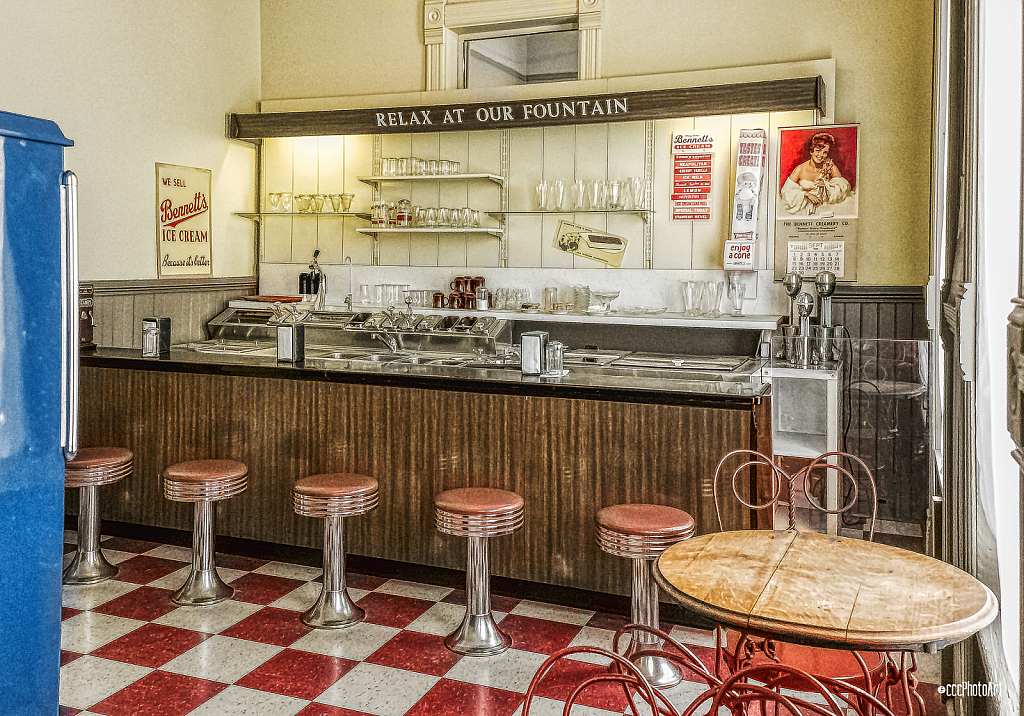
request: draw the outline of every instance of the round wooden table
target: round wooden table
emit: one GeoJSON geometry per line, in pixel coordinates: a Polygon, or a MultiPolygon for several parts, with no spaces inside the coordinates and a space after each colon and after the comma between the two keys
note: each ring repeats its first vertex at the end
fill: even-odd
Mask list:
{"type": "MultiPolygon", "coordinates": [[[[751,530],[708,534],[673,545],[659,557],[654,576],[667,593],[686,608],[741,633],[741,642],[750,636],[855,652],[881,652],[881,665],[871,672],[858,654],[864,673],[859,685],[889,704],[888,685],[898,686],[911,713],[911,701],[924,706],[916,692],[915,661],[909,652],[920,650],[931,652],[969,637],[995,620],[999,604],[991,591],[971,575],[937,559],[887,545],[808,532],[751,530]],[[903,657],[893,658],[889,652],[904,652],[903,657]]],[[[746,667],[738,658],[739,646],[723,656],[720,640],[719,657],[734,673],[746,667]]]]}

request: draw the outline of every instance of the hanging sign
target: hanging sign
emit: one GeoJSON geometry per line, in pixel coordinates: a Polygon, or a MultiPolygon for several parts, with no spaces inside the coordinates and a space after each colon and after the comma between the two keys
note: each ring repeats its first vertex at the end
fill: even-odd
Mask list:
{"type": "Polygon", "coordinates": [[[671,200],[672,210],[671,221],[695,221],[710,220],[711,216],[710,193],[711,193],[714,138],[708,134],[681,134],[673,136],[672,147],[672,191],[671,200]]]}
{"type": "Polygon", "coordinates": [[[156,209],[158,277],[181,276],[212,276],[210,203],[211,170],[157,163],[156,209]]]}

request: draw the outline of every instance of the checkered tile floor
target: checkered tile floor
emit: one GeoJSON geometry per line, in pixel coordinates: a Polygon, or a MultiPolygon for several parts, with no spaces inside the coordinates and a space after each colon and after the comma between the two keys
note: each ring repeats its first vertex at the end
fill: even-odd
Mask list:
{"type": "MultiPolygon", "coordinates": [[[[189,549],[115,537],[103,539],[104,555],[121,569],[116,579],[90,586],[64,587],[60,692],[61,714],[124,716],[402,716],[518,715],[530,680],[547,655],[568,645],[595,645],[609,648],[613,631],[625,622],[618,616],[498,596],[491,600],[502,628],[514,638],[513,649],[493,658],[461,658],[445,649],[441,640],[460,622],[465,598],[461,590],[351,573],[347,574],[351,595],[366,612],[366,622],[341,630],[312,630],[297,618],[319,595],[319,568],[229,555],[217,555],[221,576],[236,588],[232,599],[211,607],[176,607],[168,597],[184,581],[191,557],[189,549]]],[[[530,710],[532,716],[560,715],[564,700],[585,675],[601,667],[582,658],[564,663],[549,676],[530,710]]],[[[613,716],[628,708],[620,691],[610,688],[591,692],[572,716],[613,716]]],[[[712,634],[663,624],[680,641],[693,645],[700,658],[711,658],[714,642],[712,634]]],[[[685,705],[703,688],[685,681],[666,693],[676,704],[685,705]]],[[[917,673],[924,684],[938,683],[937,661],[925,660],[917,673]]],[[[806,649],[802,656],[820,667],[836,653],[806,649]]],[[[920,688],[932,703],[933,685],[920,688]]],[[[75,536],[68,532],[66,549],[71,551],[75,536]]]]}

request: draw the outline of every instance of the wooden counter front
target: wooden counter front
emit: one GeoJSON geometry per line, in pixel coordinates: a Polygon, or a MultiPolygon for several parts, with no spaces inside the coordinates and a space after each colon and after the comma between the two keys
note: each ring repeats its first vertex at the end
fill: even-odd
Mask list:
{"type": "MultiPolygon", "coordinates": [[[[347,470],[375,476],[380,484],[380,507],[346,523],[347,547],[351,554],[464,570],[465,542],[439,533],[434,526],[432,495],[455,487],[488,485],[518,492],[526,499],[526,528],[496,540],[491,553],[493,575],[617,594],[629,594],[629,562],[600,552],[594,541],[594,514],[604,506],[624,502],[652,502],[683,508],[694,516],[699,534],[717,530],[711,482],[718,459],[729,450],[762,446],[769,431],[767,398],[744,406],[723,400],[724,407],[626,402],[473,391],[297,378],[181,371],[174,369],[113,367],[92,362],[81,369],[81,445],[126,446],[135,453],[134,475],[101,491],[103,519],[186,530],[192,528],[192,505],[164,500],[160,478],[165,465],[198,458],[233,458],[249,465],[249,490],[218,506],[217,534],[269,542],[320,548],[322,521],[298,516],[292,510],[291,484],[303,475],[347,470]]],[[[752,526],[733,499],[724,501],[726,529],[752,526]]]]}

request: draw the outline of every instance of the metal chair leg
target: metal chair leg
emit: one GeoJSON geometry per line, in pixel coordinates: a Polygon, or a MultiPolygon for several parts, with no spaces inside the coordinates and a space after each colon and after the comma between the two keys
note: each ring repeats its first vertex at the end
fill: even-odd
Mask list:
{"type": "Polygon", "coordinates": [[[174,603],[184,606],[202,606],[216,604],[229,598],[234,590],[221,579],[216,568],[214,553],[214,502],[207,500],[195,502],[192,569],[184,584],[170,597],[174,603]]]}
{"type": "Polygon", "coordinates": [[[365,611],[353,603],[347,592],[345,569],[344,528],[344,518],[340,516],[327,516],[324,522],[323,577],[323,587],[315,604],[301,616],[302,622],[314,628],[341,628],[350,626],[363,620],[365,611]]]}
{"type": "Polygon", "coordinates": [[[97,485],[79,487],[80,506],[78,520],[78,529],[77,550],[73,559],[65,569],[62,576],[62,583],[68,585],[84,585],[97,583],[117,576],[118,568],[108,562],[101,552],[99,539],[100,525],[98,510],[97,485]]]}
{"type": "Polygon", "coordinates": [[[468,656],[493,656],[505,651],[512,645],[512,638],[500,630],[493,618],[490,602],[488,538],[470,535],[468,539],[467,580],[466,592],[467,604],[466,614],[460,626],[445,638],[445,646],[455,653],[468,656]]]}

